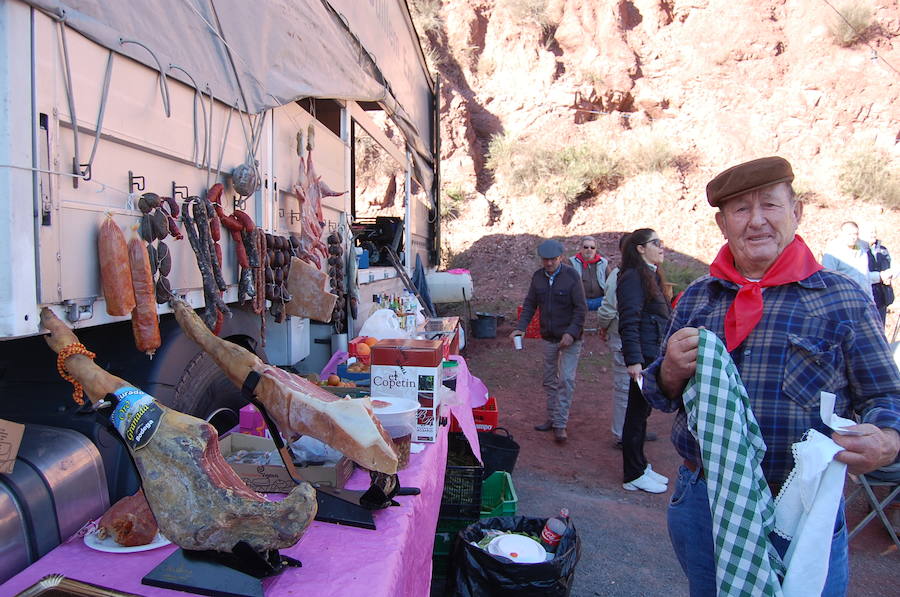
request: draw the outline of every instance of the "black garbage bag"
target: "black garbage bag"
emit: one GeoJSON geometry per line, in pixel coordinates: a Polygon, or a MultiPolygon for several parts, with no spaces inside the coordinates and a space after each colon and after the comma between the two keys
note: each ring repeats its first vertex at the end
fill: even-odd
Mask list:
{"type": "Polygon", "coordinates": [[[446,594],[465,597],[496,597],[517,596],[528,597],[543,596],[564,597],[570,595],[574,578],[575,567],[580,557],[580,540],[570,517],[566,531],[560,541],[553,559],[543,563],[521,564],[493,555],[471,543],[481,540],[486,529],[521,532],[539,537],[547,518],[517,517],[497,517],[483,519],[459,531],[454,547],[446,594]]]}

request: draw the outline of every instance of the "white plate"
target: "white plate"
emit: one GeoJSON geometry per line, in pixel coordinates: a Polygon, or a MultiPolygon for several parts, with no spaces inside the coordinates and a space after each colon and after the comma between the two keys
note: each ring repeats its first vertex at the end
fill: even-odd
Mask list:
{"type": "Polygon", "coordinates": [[[101,540],[97,535],[97,530],[95,529],[84,535],[84,541],[85,545],[98,551],[112,553],[132,553],[150,550],[168,545],[172,542],[158,532],[153,541],[148,544],[128,547],[119,544],[109,536],[101,540]]]}
{"type": "Polygon", "coordinates": [[[487,551],[491,554],[507,558],[517,563],[537,563],[546,561],[546,551],[541,544],[525,536],[514,534],[505,534],[495,538],[487,545],[487,551]]]}

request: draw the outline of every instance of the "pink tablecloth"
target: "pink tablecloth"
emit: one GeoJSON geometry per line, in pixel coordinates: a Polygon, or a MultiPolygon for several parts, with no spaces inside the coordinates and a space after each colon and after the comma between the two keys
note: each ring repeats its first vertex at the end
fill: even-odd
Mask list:
{"type": "MultiPolygon", "coordinates": [[[[402,486],[420,487],[421,495],[396,497],[401,506],[374,512],[377,530],[373,531],[318,522],[314,522],[298,544],[281,552],[302,561],[302,568],[289,568],[279,575],[263,581],[266,596],[343,597],[348,595],[425,597],[429,592],[433,543],[444,479],[447,450],[447,427],[442,427],[436,443],[427,445],[421,453],[411,455],[409,467],[399,473],[402,486]]],[[[186,595],[182,592],[141,585],[141,578],[177,548],[170,546],[133,554],[112,554],[95,551],[85,546],[81,538],[73,537],[15,576],[0,587],[0,595],[16,595],[48,574],[57,573],[70,578],[149,597],[186,595]]],[[[348,483],[348,489],[368,488],[368,472],[357,470],[348,483]]]]}

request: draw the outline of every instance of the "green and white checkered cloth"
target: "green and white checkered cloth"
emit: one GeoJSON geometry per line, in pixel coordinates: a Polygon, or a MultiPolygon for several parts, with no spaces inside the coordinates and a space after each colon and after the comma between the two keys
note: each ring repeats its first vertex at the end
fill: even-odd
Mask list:
{"type": "Polygon", "coordinates": [[[768,538],[775,525],[775,509],[771,493],[760,466],[766,450],[757,422],[750,408],[748,396],[735,366],[724,345],[714,333],[700,329],[696,374],[688,383],[683,395],[688,425],[700,445],[712,517],[719,596],[777,596],[782,594],[779,579],[783,574],[783,563],[768,538]]]}

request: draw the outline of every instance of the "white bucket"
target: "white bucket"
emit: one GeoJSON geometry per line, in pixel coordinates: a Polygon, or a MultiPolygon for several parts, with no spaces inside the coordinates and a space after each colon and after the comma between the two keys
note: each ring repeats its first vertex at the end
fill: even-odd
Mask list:
{"type": "Polygon", "coordinates": [[[461,302],[467,299],[470,300],[473,298],[473,281],[470,273],[464,273],[434,272],[426,275],[426,280],[428,287],[430,297],[433,303],[446,303],[461,302]],[[463,289],[466,293],[463,297],[463,289]]]}

